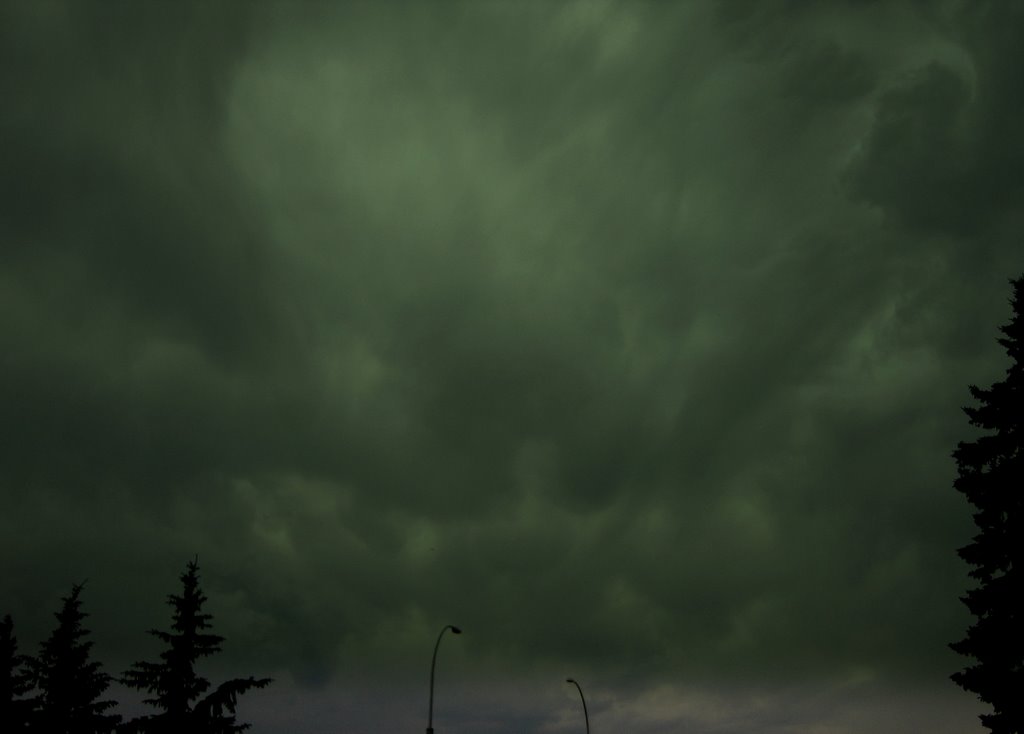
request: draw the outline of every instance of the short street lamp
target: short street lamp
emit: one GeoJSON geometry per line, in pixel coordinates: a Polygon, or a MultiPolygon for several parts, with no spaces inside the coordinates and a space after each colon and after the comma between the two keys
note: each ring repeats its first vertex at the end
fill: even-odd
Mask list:
{"type": "Polygon", "coordinates": [[[567,678],[565,682],[574,684],[577,688],[580,694],[581,699],[583,706],[585,716],[586,730],[587,734],[589,734],[589,719],[585,699],[581,688],[579,684],[575,679],[571,678],[567,678]]]}
{"type": "Polygon", "coordinates": [[[428,726],[426,730],[426,734],[433,734],[432,720],[434,681],[434,676],[438,649],[441,639],[446,631],[450,629],[455,634],[461,634],[461,629],[453,625],[446,625],[441,631],[435,644],[431,666],[430,685],[430,692],[428,714],[428,726]]]}

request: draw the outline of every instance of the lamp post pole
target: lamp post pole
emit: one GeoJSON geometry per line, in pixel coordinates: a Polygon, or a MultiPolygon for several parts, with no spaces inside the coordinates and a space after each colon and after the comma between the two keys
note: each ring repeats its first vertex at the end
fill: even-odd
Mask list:
{"type": "Polygon", "coordinates": [[[461,634],[461,629],[453,625],[446,625],[441,631],[438,637],[434,648],[431,666],[429,706],[428,711],[428,726],[426,730],[426,734],[433,734],[432,720],[434,681],[434,677],[438,649],[441,639],[446,631],[450,629],[455,634],[461,634]]]}
{"type": "Polygon", "coordinates": [[[590,732],[589,727],[589,719],[585,699],[581,688],[579,684],[575,679],[571,678],[567,678],[565,682],[574,684],[577,688],[579,692],[583,706],[584,712],[585,717],[586,729],[587,734],[590,732]]]}

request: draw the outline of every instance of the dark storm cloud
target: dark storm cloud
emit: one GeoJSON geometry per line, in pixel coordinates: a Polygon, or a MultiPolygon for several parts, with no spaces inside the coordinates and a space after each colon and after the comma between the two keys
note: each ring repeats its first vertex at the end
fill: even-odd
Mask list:
{"type": "Polygon", "coordinates": [[[1021,25],[1021,8],[1012,5],[981,3],[964,8],[952,25],[966,63],[960,58],[935,60],[911,70],[901,82],[884,93],[879,102],[876,121],[862,156],[850,173],[852,191],[909,226],[927,232],[970,236],[998,224],[1000,219],[1019,208],[1024,189],[1024,147],[1007,126],[1024,112],[1012,70],[1021,63],[1015,32],[1021,25]]]}
{"type": "Polygon", "coordinates": [[[146,570],[148,558],[167,559],[166,548],[199,547],[181,528],[191,526],[196,535],[231,533],[235,517],[223,517],[218,501],[193,509],[212,484],[203,477],[236,460],[242,443],[247,464],[260,453],[260,425],[288,416],[279,396],[265,384],[266,370],[291,349],[268,300],[274,292],[261,259],[258,231],[219,148],[218,133],[229,70],[243,53],[246,17],[224,5],[213,8],[128,4],[4,3],[3,8],[3,162],[0,183],[5,201],[0,223],[4,350],[0,388],[4,409],[0,445],[5,502],[4,577],[29,583],[7,598],[29,640],[47,624],[48,610],[71,579],[93,578],[89,594],[98,621],[119,657],[137,642],[128,631],[134,627],[113,579],[103,579],[103,568],[125,568],[121,583],[134,581],[158,604],[174,572],[158,581],[146,570]]]}
{"type": "Polygon", "coordinates": [[[233,190],[238,184],[222,164],[216,141],[225,70],[240,50],[234,25],[208,11],[171,12],[169,7],[109,3],[98,6],[18,3],[6,5],[4,87],[9,113],[4,116],[5,162],[2,185],[5,196],[4,239],[5,329],[15,340],[7,353],[5,469],[57,470],[64,459],[85,482],[114,462],[139,466],[151,461],[156,475],[197,460],[206,447],[190,444],[188,427],[203,415],[204,392],[220,390],[218,365],[270,358],[282,346],[267,299],[269,290],[250,216],[233,190]]]}
{"type": "Polygon", "coordinates": [[[0,474],[11,512],[3,520],[4,593],[32,635],[63,585],[88,575],[95,620],[116,656],[131,656],[138,631],[160,623],[160,603],[183,560],[198,551],[230,654],[249,665],[290,666],[304,683],[343,671],[401,669],[449,619],[471,630],[450,653],[451,670],[555,667],[703,676],[944,674],[952,663],[943,647],[964,622],[955,597],[964,583],[952,549],[966,539],[968,515],[948,488],[966,384],[998,375],[993,329],[1005,317],[1001,287],[1020,261],[1009,228],[1019,201],[1012,33],[1019,22],[967,8],[946,14],[895,4],[816,7],[581,3],[546,8],[445,3],[417,5],[4,5],[4,141],[1,298],[3,435],[0,474]]]}

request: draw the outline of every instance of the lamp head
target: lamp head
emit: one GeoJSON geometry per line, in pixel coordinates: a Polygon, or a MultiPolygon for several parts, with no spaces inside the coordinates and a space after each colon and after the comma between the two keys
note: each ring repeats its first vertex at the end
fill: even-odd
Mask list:
{"type": "Polygon", "coordinates": [[[453,625],[449,625],[450,628],[454,634],[460,634],[463,632],[460,628],[453,625]]]}

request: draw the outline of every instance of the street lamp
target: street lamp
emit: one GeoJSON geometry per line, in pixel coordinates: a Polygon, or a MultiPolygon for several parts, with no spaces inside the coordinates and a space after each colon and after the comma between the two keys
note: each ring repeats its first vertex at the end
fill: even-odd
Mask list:
{"type": "Polygon", "coordinates": [[[432,719],[434,680],[434,674],[438,649],[441,639],[446,631],[450,629],[455,634],[461,634],[461,629],[453,625],[446,625],[441,631],[435,644],[431,666],[430,687],[430,693],[428,713],[428,726],[426,730],[426,734],[433,734],[432,719]]]}
{"type": "Polygon", "coordinates": [[[581,688],[579,684],[575,679],[571,678],[567,678],[565,682],[574,684],[577,688],[580,694],[581,699],[583,706],[585,716],[586,730],[587,734],[589,734],[589,719],[585,699],[581,688]]]}

